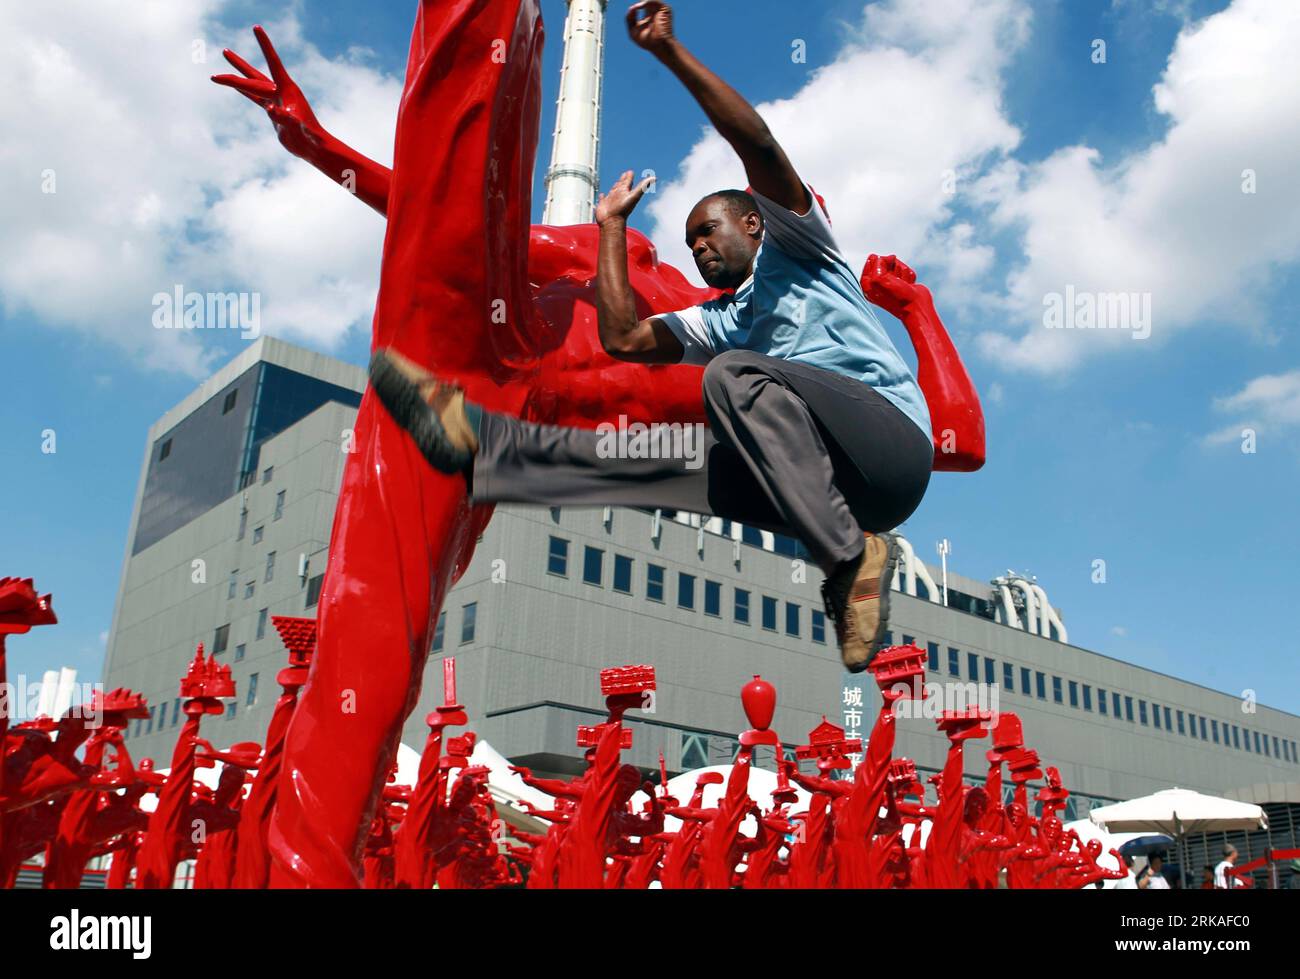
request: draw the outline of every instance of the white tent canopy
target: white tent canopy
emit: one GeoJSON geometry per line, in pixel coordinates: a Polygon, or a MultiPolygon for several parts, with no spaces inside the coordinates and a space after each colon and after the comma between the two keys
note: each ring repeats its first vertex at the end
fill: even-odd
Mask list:
{"type": "Polygon", "coordinates": [[[1161,833],[1176,838],[1193,833],[1238,831],[1268,828],[1267,817],[1262,808],[1255,804],[1201,794],[1187,789],[1171,788],[1143,797],[1093,809],[1089,814],[1090,821],[1110,832],[1161,833]]]}
{"type": "MultiPolygon", "coordinates": [[[[518,800],[527,800],[539,809],[546,810],[553,808],[554,800],[548,795],[527,785],[519,775],[509,770],[510,763],[485,740],[478,739],[469,760],[471,765],[481,765],[489,769],[488,788],[502,816],[510,823],[532,832],[545,832],[549,824],[526,814],[522,807],[514,808],[518,800]]],[[[400,743],[397,757],[397,784],[414,786],[418,778],[420,752],[404,743],[400,743]]],[[[218,761],[213,767],[195,768],[194,779],[212,789],[216,789],[224,763],[218,761]]],[[[139,808],[150,813],[156,809],[158,800],[154,793],[149,793],[140,799],[139,808]]],[[[170,768],[158,770],[163,774],[169,774],[170,768]]]]}

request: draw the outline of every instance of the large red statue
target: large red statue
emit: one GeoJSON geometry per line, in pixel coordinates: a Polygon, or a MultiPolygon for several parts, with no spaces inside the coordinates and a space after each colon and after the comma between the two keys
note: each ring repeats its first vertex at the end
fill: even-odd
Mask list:
{"type": "MultiPolygon", "coordinates": [[[[326,133],[259,27],[256,32],[270,69],[269,78],[229,51],[226,55],[242,75],[217,78],[267,108],[282,143],[388,217],[372,345],[391,348],[463,385],[469,397],[495,411],[511,412],[533,420],[590,427],[625,414],[630,421],[704,421],[699,367],[644,367],[610,359],[598,343],[593,302],[597,227],[530,227],[531,190],[539,124],[542,27],[537,0],[420,0],[411,44],[390,173],[326,133]]],[[[404,721],[415,704],[432,628],[446,592],[465,568],[492,507],[468,505],[464,480],[431,471],[411,442],[367,391],[358,413],[354,451],[345,468],[319,610],[317,655],[284,743],[282,776],[267,840],[275,861],[270,882],[279,886],[358,886],[363,853],[404,721]]],[[[920,384],[930,400],[938,469],[976,469],[983,461],[983,424],[974,392],[925,292],[905,267],[876,259],[863,274],[864,289],[872,300],[897,310],[917,345],[920,384]]],[[[640,315],[681,309],[720,294],[692,287],[676,269],[660,264],[649,241],[634,231],[629,237],[629,272],[640,315]]]]}

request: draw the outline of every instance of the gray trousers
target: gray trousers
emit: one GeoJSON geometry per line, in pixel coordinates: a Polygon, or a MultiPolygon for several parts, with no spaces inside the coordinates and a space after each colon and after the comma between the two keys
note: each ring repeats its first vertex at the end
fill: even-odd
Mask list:
{"type": "Polygon", "coordinates": [[[862,555],[863,533],[893,529],[917,508],[928,485],[933,457],[933,442],[903,412],[866,383],[822,369],[745,350],[729,350],[711,359],[703,374],[703,398],[711,429],[693,432],[699,439],[671,441],[664,435],[637,450],[634,438],[623,452],[615,436],[606,431],[533,423],[485,411],[479,431],[480,447],[469,475],[472,500],[556,505],[614,505],[665,508],[722,517],[800,539],[826,575],[862,555]],[[648,445],[676,451],[645,452],[648,445]]]}

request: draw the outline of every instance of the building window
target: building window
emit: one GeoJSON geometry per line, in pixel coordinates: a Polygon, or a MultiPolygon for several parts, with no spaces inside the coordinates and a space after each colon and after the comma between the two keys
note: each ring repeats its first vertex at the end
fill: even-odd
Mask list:
{"type": "Polygon", "coordinates": [[[238,389],[228,392],[224,400],[222,412],[223,415],[228,414],[235,406],[237,399],[238,389]]]}
{"type": "Polygon", "coordinates": [[[235,650],[234,661],[237,662],[241,661],[245,658],[246,650],[246,644],[236,644],[235,650]]]}
{"type": "Polygon", "coordinates": [[[275,501],[275,506],[273,516],[273,521],[277,521],[282,518],[285,504],[286,490],[282,490],[277,493],[275,501]]]}
{"type": "Polygon", "coordinates": [[[1239,729],[1237,725],[1232,725],[1231,730],[1232,740],[1234,748],[1239,750],[1240,746],[1239,729]]]}
{"type": "Polygon", "coordinates": [[[825,616],[824,612],[814,609],[811,613],[811,637],[813,642],[825,644],[825,616]]]}
{"type": "Polygon", "coordinates": [[[662,603],[664,599],[664,585],[665,567],[647,562],[647,579],[646,596],[648,600],[662,603]]]}
{"type": "Polygon", "coordinates": [[[181,715],[181,703],[180,698],[176,698],[173,703],[172,720],[172,726],[174,727],[178,724],[179,718],[181,715]]]}
{"type": "Polygon", "coordinates": [[[761,617],[762,615],[762,628],[771,631],[776,631],[777,625],[777,599],[769,596],[762,596],[761,617]]]}
{"type": "Polygon", "coordinates": [[[438,652],[444,647],[445,629],[447,614],[444,609],[437,617],[431,645],[431,652],[438,652]]]}
{"type": "Polygon", "coordinates": [[[1117,720],[1122,719],[1121,706],[1121,695],[1116,692],[1112,692],[1112,697],[1113,715],[1117,720]]]}
{"type": "Polygon", "coordinates": [[[1254,738],[1254,753],[1258,754],[1262,753],[1261,751],[1259,731],[1253,732],[1254,738]]]}
{"type": "Polygon", "coordinates": [[[158,727],[160,731],[164,729],[166,718],[166,709],[167,705],[165,701],[158,706],[158,727]]]}
{"type": "Polygon", "coordinates": [[[940,648],[937,642],[931,641],[927,643],[927,668],[932,672],[938,672],[940,665],[940,648]]]}
{"type": "Polygon", "coordinates": [[[992,686],[996,684],[996,667],[993,658],[985,657],[984,660],[985,684],[992,686]]]}
{"type": "Polygon", "coordinates": [[[1108,714],[1107,693],[1104,689],[1098,688],[1098,709],[1100,714],[1104,716],[1108,714]]]}
{"type": "Polygon", "coordinates": [[[1133,698],[1130,696],[1124,696],[1125,708],[1125,717],[1130,722],[1134,722],[1133,698]]]}
{"type": "Polygon", "coordinates": [[[1063,704],[1062,686],[1062,682],[1061,678],[1057,676],[1052,676],[1052,698],[1055,703],[1063,704]]]}
{"type": "Polygon", "coordinates": [[[1020,670],[1021,688],[1021,693],[1026,696],[1032,696],[1031,679],[1031,671],[1023,666],[1020,670]]]}
{"type": "Polygon", "coordinates": [[[247,599],[253,597],[255,593],[255,580],[251,579],[245,583],[243,598],[247,599]]]}
{"type": "Polygon", "coordinates": [[[954,647],[948,647],[948,656],[947,654],[948,663],[947,668],[949,675],[956,677],[960,677],[960,670],[959,661],[960,653],[958,649],[954,647]]]}
{"type": "Polygon", "coordinates": [[[234,598],[237,590],[237,582],[238,570],[237,570],[231,572],[228,585],[228,592],[227,597],[229,601],[234,598]]]}
{"type": "Polygon", "coordinates": [[[252,706],[256,704],[257,700],[258,674],[254,673],[249,675],[248,689],[246,699],[246,706],[252,706]]]}
{"type": "Polygon", "coordinates": [[[241,508],[236,539],[241,541],[245,535],[247,527],[247,520],[248,512],[246,508],[241,508]]]}
{"type": "Polygon", "coordinates": [[[255,634],[255,640],[260,640],[265,637],[269,608],[263,608],[259,610],[255,634]]]}
{"type": "Polygon", "coordinates": [[[745,624],[749,624],[750,618],[750,592],[747,590],[735,588],[734,618],[737,623],[745,624]]]}
{"type": "Polygon", "coordinates": [[[892,631],[886,630],[883,635],[882,640],[882,647],[887,648],[893,646],[893,642],[892,631]]]}
{"type": "Polygon", "coordinates": [[[1035,672],[1036,688],[1037,698],[1041,700],[1046,700],[1046,678],[1044,673],[1037,671],[1035,672]]]}
{"type": "Polygon", "coordinates": [[[678,582],[678,607],[689,610],[695,610],[695,576],[679,571],[678,582]]]}
{"type": "Polygon", "coordinates": [[[257,544],[262,541],[264,534],[264,525],[260,525],[254,528],[252,539],[252,544],[257,544]]]}
{"type": "Polygon", "coordinates": [[[706,615],[720,617],[721,589],[721,583],[706,579],[704,589],[704,611],[706,615]]]}
{"type": "Polygon", "coordinates": [[[1003,686],[1006,691],[1014,693],[1015,689],[1014,676],[1014,668],[1012,664],[1003,662],[1003,686]]]}
{"type": "Polygon", "coordinates": [[[584,547],[583,582],[592,585],[601,586],[603,577],[603,550],[589,545],[584,547]]]}
{"type": "Polygon", "coordinates": [[[904,634],[902,644],[906,646],[907,645],[914,645],[915,643],[914,637],[904,634]]]}
{"type": "Polygon", "coordinates": [[[1198,718],[1199,737],[1203,741],[1208,740],[1206,732],[1206,719],[1203,715],[1198,718]]]}
{"type": "Polygon", "coordinates": [[[226,714],[226,719],[234,719],[237,712],[237,702],[232,698],[227,705],[226,714]]]}
{"type": "Polygon", "coordinates": [[[212,655],[223,653],[227,650],[230,627],[229,623],[215,629],[214,639],[212,646],[212,655]]]}
{"type": "Polygon", "coordinates": [[[313,577],[309,582],[307,590],[306,602],[305,607],[310,608],[315,607],[318,603],[323,584],[324,573],[321,573],[313,577]]]}
{"type": "Polygon", "coordinates": [[[1175,715],[1176,717],[1178,734],[1182,735],[1186,734],[1185,729],[1184,715],[1182,711],[1178,710],[1175,715]]]}
{"type": "Polygon", "coordinates": [[[1162,727],[1160,709],[1159,705],[1153,704],[1151,705],[1152,711],[1152,718],[1153,726],[1158,729],[1162,727]]]}
{"type": "Polygon", "coordinates": [[[1092,689],[1090,685],[1084,684],[1082,688],[1083,698],[1083,709],[1088,712],[1092,712],[1092,689]]]}
{"type": "Polygon", "coordinates": [[[632,581],[633,559],[624,555],[616,554],[614,558],[613,589],[617,592],[631,594],[632,581]]]}
{"type": "Polygon", "coordinates": [[[472,642],[475,636],[477,602],[472,602],[463,606],[462,626],[460,643],[463,645],[472,642]]]}
{"type": "Polygon", "coordinates": [[[799,615],[800,607],[797,603],[785,602],[785,631],[787,635],[796,637],[800,635],[799,628],[800,630],[799,615]]]}
{"type": "Polygon", "coordinates": [[[1218,744],[1220,743],[1218,721],[1212,719],[1210,723],[1212,739],[1213,743],[1218,744]]]}
{"type": "Polygon", "coordinates": [[[979,678],[979,656],[975,653],[967,653],[967,669],[968,679],[972,682],[978,682],[979,678]]]}
{"type": "Polygon", "coordinates": [[[274,466],[265,468],[262,474],[262,485],[268,484],[272,479],[274,466]]]}
{"type": "Polygon", "coordinates": [[[172,439],[169,438],[162,443],[159,453],[158,461],[161,462],[168,458],[171,453],[172,445],[172,439]]]}
{"type": "Polygon", "coordinates": [[[1143,700],[1139,700],[1138,703],[1140,723],[1144,726],[1148,724],[1147,709],[1147,703],[1143,700]]]}
{"type": "Polygon", "coordinates": [[[1069,703],[1072,708],[1078,708],[1079,704],[1078,697],[1078,685],[1076,681],[1068,681],[1069,703]]]}
{"type": "Polygon", "coordinates": [[[272,582],[274,575],[276,552],[272,551],[267,554],[265,575],[264,582],[272,582]]]}
{"type": "Polygon", "coordinates": [[[569,541],[550,535],[548,548],[547,573],[567,577],[567,566],[569,541]]]}

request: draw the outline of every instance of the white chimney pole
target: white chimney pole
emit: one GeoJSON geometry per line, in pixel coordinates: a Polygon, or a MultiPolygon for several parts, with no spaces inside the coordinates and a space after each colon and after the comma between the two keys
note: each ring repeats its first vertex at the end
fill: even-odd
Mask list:
{"type": "Polygon", "coordinates": [[[607,0],[569,0],[564,32],[564,53],[551,160],[545,179],[547,194],[542,223],[562,226],[588,223],[593,220],[598,191],[599,145],[605,16],[607,0]]]}

